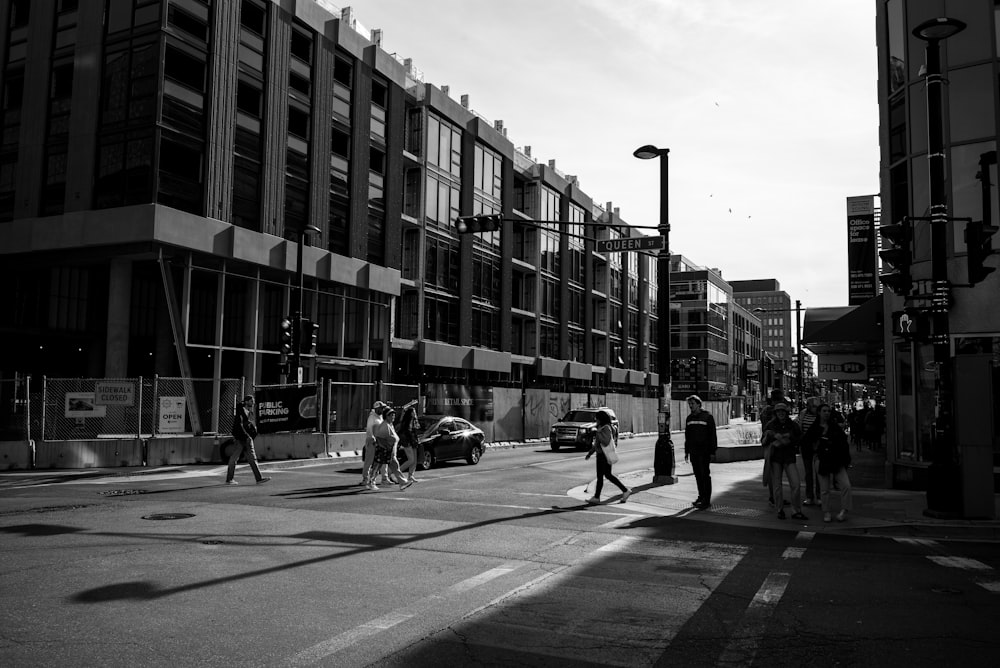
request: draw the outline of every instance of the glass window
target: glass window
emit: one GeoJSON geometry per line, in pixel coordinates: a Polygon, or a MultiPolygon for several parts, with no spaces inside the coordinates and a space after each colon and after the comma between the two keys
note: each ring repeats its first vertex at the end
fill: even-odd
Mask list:
{"type": "Polygon", "coordinates": [[[952,69],[947,73],[948,81],[947,91],[950,126],[950,138],[952,143],[995,136],[996,130],[994,95],[995,82],[992,73],[992,63],[980,66],[958,69],[952,69]]]}
{"type": "MultiPolygon", "coordinates": [[[[995,150],[996,145],[993,141],[952,147],[950,165],[952,194],[951,199],[953,208],[952,215],[956,217],[968,217],[974,220],[983,220],[983,197],[982,182],[979,177],[981,157],[987,152],[995,150]]],[[[988,182],[990,186],[991,214],[992,219],[991,224],[996,225],[998,213],[997,184],[997,166],[989,166],[988,182]]],[[[951,226],[955,253],[965,252],[964,232],[965,222],[958,222],[951,226]]]]}
{"type": "Polygon", "coordinates": [[[903,11],[903,0],[890,0],[887,6],[889,45],[889,91],[890,95],[903,87],[906,80],[905,55],[906,41],[906,26],[903,11]]]}

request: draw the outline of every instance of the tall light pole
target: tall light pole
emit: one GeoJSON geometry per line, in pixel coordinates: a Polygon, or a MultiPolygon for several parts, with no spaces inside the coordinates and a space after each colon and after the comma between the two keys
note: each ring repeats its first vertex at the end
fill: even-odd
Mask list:
{"type": "MultiPolygon", "coordinates": [[[[801,403],[804,391],[803,366],[803,360],[801,340],[802,333],[801,324],[801,314],[802,308],[801,301],[797,299],[795,302],[796,326],[796,356],[797,368],[796,379],[797,401],[801,403]]],[[[791,311],[786,309],[770,310],[759,308],[754,308],[752,312],[757,313],[788,313],[791,311]]]]}
{"type": "Polygon", "coordinates": [[[306,225],[298,231],[297,254],[297,308],[293,319],[295,335],[293,342],[293,371],[297,383],[301,385],[302,379],[301,354],[303,343],[304,330],[302,326],[302,317],[304,298],[304,282],[303,249],[306,234],[312,232],[321,233],[320,229],[313,225],[306,225]]]}
{"type": "Polygon", "coordinates": [[[912,35],[926,42],[925,85],[927,105],[928,147],[928,163],[930,194],[931,255],[933,292],[932,303],[932,341],[936,373],[935,382],[936,407],[933,434],[931,464],[928,471],[927,507],[926,514],[933,515],[953,514],[961,511],[961,471],[954,434],[953,407],[953,378],[950,348],[950,327],[948,309],[951,288],[947,272],[947,238],[950,231],[946,190],[942,110],[942,88],[944,84],[940,61],[940,42],[964,30],[967,25],[955,18],[933,18],[913,28],[912,35]]]}
{"type": "Polygon", "coordinates": [[[796,383],[798,398],[798,403],[802,403],[804,399],[803,374],[803,360],[801,340],[802,333],[801,320],[801,301],[797,299],[795,303],[796,321],[796,345],[797,367],[796,383]]]}
{"type": "Polygon", "coordinates": [[[645,145],[633,151],[634,157],[645,160],[658,158],[660,166],[660,198],[658,232],[664,239],[664,246],[659,252],[657,263],[657,295],[658,315],[657,346],[658,350],[657,365],[661,399],[658,418],[659,433],[654,452],[654,483],[674,484],[675,461],[670,431],[671,367],[670,336],[670,262],[668,188],[668,162],[669,148],[661,148],[651,145],[645,145]]]}

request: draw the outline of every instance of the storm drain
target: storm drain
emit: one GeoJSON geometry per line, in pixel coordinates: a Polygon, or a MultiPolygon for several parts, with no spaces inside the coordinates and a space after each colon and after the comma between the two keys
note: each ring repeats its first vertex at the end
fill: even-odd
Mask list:
{"type": "Polygon", "coordinates": [[[142,489],[113,489],[100,492],[98,493],[103,496],[126,496],[146,493],[146,490],[142,489]]]}
{"type": "Polygon", "coordinates": [[[175,520],[191,518],[195,516],[194,514],[184,513],[162,513],[158,514],[143,516],[142,519],[149,520],[175,520]]]}

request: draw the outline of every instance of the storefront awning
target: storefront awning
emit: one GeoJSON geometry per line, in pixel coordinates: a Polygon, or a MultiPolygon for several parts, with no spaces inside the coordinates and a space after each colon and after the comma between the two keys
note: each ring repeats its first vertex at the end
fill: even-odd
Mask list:
{"type": "Polygon", "coordinates": [[[883,296],[876,296],[857,306],[811,308],[806,310],[803,322],[802,346],[817,354],[874,352],[882,349],[884,340],[883,321],[883,296]]]}

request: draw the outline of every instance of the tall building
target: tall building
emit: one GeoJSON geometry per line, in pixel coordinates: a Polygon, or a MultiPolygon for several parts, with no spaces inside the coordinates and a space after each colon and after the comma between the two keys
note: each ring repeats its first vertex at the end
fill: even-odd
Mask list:
{"type": "MultiPolygon", "coordinates": [[[[996,160],[998,134],[998,59],[1000,55],[1000,6],[991,0],[969,0],[961,2],[905,2],[901,0],[877,0],[878,93],[880,125],[882,224],[899,223],[913,216],[913,244],[905,249],[912,260],[913,289],[907,297],[884,291],[888,455],[896,486],[921,488],[933,479],[938,481],[938,496],[944,479],[951,508],[981,506],[993,515],[992,494],[1000,469],[1000,432],[996,407],[1000,397],[1000,311],[996,308],[1000,285],[1000,271],[987,272],[984,279],[969,288],[968,264],[971,256],[965,235],[970,220],[998,225],[1000,206],[996,160]],[[948,330],[945,387],[940,386],[942,364],[926,331],[915,337],[894,336],[904,307],[927,313],[931,304],[921,296],[933,291],[935,263],[948,275],[938,302],[946,306],[948,330]],[[965,24],[959,33],[928,43],[913,33],[928,19],[953,18],[965,24]],[[931,246],[931,195],[939,187],[943,200],[945,241],[937,264],[931,246]],[[937,55],[945,84],[941,89],[941,106],[930,108],[926,75],[929,55],[937,55]],[[932,184],[929,163],[939,158],[944,162],[940,180],[932,184]],[[937,416],[947,413],[952,408],[956,419],[949,425],[937,424],[937,416]],[[941,146],[931,152],[929,131],[940,132],[941,146]],[[938,405],[938,398],[954,396],[947,406],[938,405]],[[929,120],[941,120],[931,129],[929,120]]],[[[986,267],[997,268],[996,255],[985,259],[986,267]]],[[[932,29],[942,36],[940,21],[932,29]]]]}
{"type": "Polygon", "coordinates": [[[381,48],[381,33],[360,27],[350,9],[334,15],[325,2],[262,0],[114,0],[99,2],[9,0],[0,4],[0,266],[6,288],[0,297],[0,372],[113,378],[160,375],[207,378],[245,377],[253,385],[284,381],[281,321],[298,313],[318,325],[315,348],[303,346],[304,380],[532,387],[656,396],[658,306],[655,256],[634,253],[596,253],[595,240],[631,234],[615,206],[596,204],[575,178],[530,157],[530,147],[514,147],[501,121],[489,122],[446,89],[424,82],[417,69],[381,48]],[[455,217],[481,213],[503,214],[502,230],[478,235],[459,235],[455,217]]]}
{"type": "Polygon", "coordinates": [[[671,255],[671,304],[676,306],[671,310],[671,333],[673,398],[677,400],[696,393],[704,400],[729,402],[731,415],[741,416],[761,400],[761,378],[756,363],[762,359],[762,320],[758,315],[734,302],[732,286],[723,279],[720,270],[697,265],[681,254],[671,255]]]}
{"type": "Polygon", "coordinates": [[[782,290],[778,279],[730,280],[735,302],[761,318],[761,341],[764,351],[781,364],[783,368],[791,368],[795,355],[793,336],[795,325],[795,310],[788,294],[782,290]]]}

